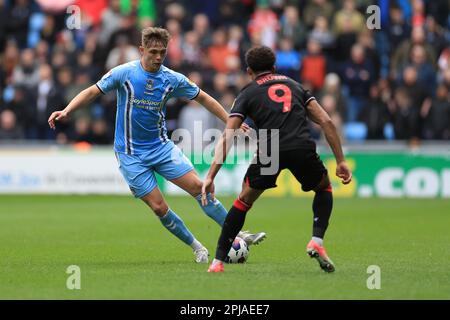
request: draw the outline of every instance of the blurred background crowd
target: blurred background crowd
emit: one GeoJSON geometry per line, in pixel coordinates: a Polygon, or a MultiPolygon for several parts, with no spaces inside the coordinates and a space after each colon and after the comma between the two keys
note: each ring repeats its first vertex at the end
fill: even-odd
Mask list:
{"type": "MultiPolygon", "coordinates": [[[[94,144],[110,144],[113,140],[116,107],[114,93],[104,95],[90,105],[74,113],[70,122],[60,124],[55,132],[48,128],[47,120],[51,112],[62,109],[81,90],[93,84],[110,69],[120,64],[139,58],[140,29],[150,26],[164,26],[172,34],[165,65],[185,74],[229,110],[236,95],[249,80],[245,73],[244,53],[250,46],[263,44],[275,49],[277,72],[291,77],[313,92],[337,125],[342,137],[348,141],[381,140],[406,140],[414,145],[423,140],[450,140],[450,20],[448,0],[335,0],[182,0],[178,1],[160,0],[0,0],[0,141],[20,139],[55,141],[60,144],[83,142],[94,144]],[[381,29],[369,30],[365,24],[370,14],[365,11],[372,3],[379,6],[381,29]],[[74,21],[67,9],[71,4],[81,8],[81,28],[69,28],[74,21]]],[[[191,100],[172,99],[167,103],[166,116],[167,126],[170,132],[179,127],[194,131],[194,121],[202,121],[203,129],[224,127],[209,112],[191,100]]],[[[312,125],[311,131],[315,139],[322,139],[319,129],[312,125]]]]}

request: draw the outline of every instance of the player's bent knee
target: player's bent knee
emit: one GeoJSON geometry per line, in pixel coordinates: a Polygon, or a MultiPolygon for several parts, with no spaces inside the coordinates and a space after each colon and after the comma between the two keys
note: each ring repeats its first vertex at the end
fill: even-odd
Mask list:
{"type": "Polygon", "coordinates": [[[202,181],[197,179],[193,184],[189,193],[194,197],[200,194],[201,193],[203,184],[202,181]]]}
{"type": "Polygon", "coordinates": [[[236,208],[244,212],[247,212],[252,206],[252,204],[248,203],[239,196],[234,202],[233,205],[236,208]]]}
{"type": "Polygon", "coordinates": [[[238,200],[242,201],[244,203],[248,206],[250,207],[252,206],[254,201],[255,201],[252,197],[246,194],[243,194],[241,193],[238,198],[238,200]]]}
{"type": "Polygon", "coordinates": [[[164,200],[160,201],[149,201],[144,200],[146,203],[152,210],[156,215],[160,217],[164,216],[167,212],[168,210],[168,206],[166,202],[164,200]]]}
{"type": "Polygon", "coordinates": [[[314,192],[320,192],[324,191],[328,192],[332,192],[332,189],[330,180],[328,174],[324,174],[321,181],[319,183],[315,189],[314,187],[314,192]]]}
{"type": "Polygon", "coordinates": [[[163,203],[155,204],[154,204],[151,206],[152,210],[156,215],[160,217],[164,216],[167,212],[169,208],[168,209],[168,205],[164,202],[163,203]]]}

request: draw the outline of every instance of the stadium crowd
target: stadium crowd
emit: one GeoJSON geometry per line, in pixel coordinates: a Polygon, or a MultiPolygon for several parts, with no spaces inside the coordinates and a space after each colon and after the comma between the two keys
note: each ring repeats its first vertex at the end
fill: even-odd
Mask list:
{"type": "MultiPolygon", "coordinates": [[[[253,45],[264,44],[276,50],[277,72],[290,76],[312,91],[335,122],[343,137],[348,140],[385,139],[400,139],[415,143],[425,139],[450,140],[450,18],[447,0],[341,0],[337,1],[315,0],[94,0],[0,0],[0,140],[30,139],[56,141],[60,144],[83,142],[94,144],[111,144],[113,140],[115,109],[115,93],[108,94],[74,114],[70,122],[60,124],[55,132],[48,128],[47,120],[51,112],[62,109],[78,92],[94,83],[112,67],[139,58],[140,29],[149,26],[167,27],[172,36],[165,65],[184,74],[219,101],[229,110],[237,93],[249,80],[245,73],[244,52],[253,45]],[[367,7],[375,2],[379,6],[381,29],[367,29],[367,7]],[[81,24],[76,28],[71,28],[78,10],[67,13],[67,7],[74,4],[81,8],[81,24]]],[[[214,116],[193,101],[172,98],[167,104],[166,123],[170,132],[179,127],[193,131],[193,121],[202,121],[203,129],[224,127],[214,116]]],[[[315,139],[321,139],[320,132],[313,124],[311,130],[315,139]]]]}

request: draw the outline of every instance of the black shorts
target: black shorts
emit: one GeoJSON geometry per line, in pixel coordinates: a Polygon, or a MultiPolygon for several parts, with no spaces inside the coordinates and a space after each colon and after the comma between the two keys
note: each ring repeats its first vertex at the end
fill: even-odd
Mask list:
{"type": "Polygon", "coordinates": [[[312,149],[295,149],[297,150],[280,151],[279,164],[278,170],[275,174],[269,175],[261,174],[261,168],[267,167],[271,164],[265,165],[261,164],[259,160],[255,163],[251,164],[248,169],[243,181],[253,189],[263,190],[276,187],[276,181],[280,172],[285,169],[289,169],[302,186],[302,190],[306,192],[314,189],[319,184],[327,170],[316,151],[312,149]]]}

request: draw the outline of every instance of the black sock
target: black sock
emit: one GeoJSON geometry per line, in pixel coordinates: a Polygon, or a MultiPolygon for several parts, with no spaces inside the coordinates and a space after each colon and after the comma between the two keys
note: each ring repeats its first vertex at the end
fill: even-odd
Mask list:
{"type": "Polygon", "coordinates": [[[333,198],[331,190],[331,187],[330,187],[323,190],[316,192],[313,202],[312,206],[314,215],[313,230],[313,236],[318,237],[323,239],[329,223],[329,219],[331,215],[333,204],[333,198]]]}
{"type": "Polygon", "coordinates": [[[225,261],[229,251],[235,238],[244,225],[247,211],[251,207],[240,200],[238,198],[234,203],[232,207],[229,211],[225,219],[219,239],[215,258],[222,261],[225,261]]]}

